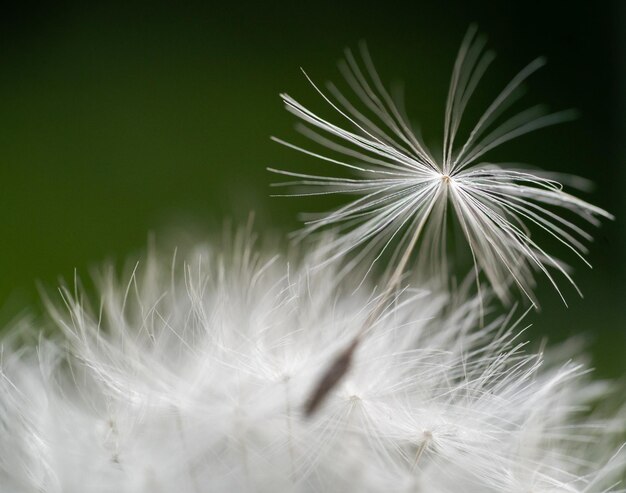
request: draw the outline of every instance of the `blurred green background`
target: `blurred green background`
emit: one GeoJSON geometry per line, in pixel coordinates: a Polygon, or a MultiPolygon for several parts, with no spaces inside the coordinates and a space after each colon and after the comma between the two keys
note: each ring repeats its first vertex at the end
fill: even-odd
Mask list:
{"type": "Polygon", "coordinates": [[[589,257],[594,271],[577,262],[575,277],[586,296],[581,301],[572,289],[564,289],[571,306],[567,310],[542,278],[539,295],[544,311],[532,315],[534,337],[546,335],[554,342],[573,334],[586,334],[594,351],[594,363],[602,376],[626,375],[626,268],[625,148],[626,2],[604,2],[440,2],[433,0],[401,3],[329,2],[217,3],[207,2],[50,3],[46,6],[24,2],[5,12],[0,21],[0,322],[4,324],[39,303],[35,281],[54,287],[59,276],[71,278],[74,268],[83,275],[106,258],[121,260],[145,247],[147,235],[177,228],[210,233],[227,217],[242,221],[254,209],[260,226],[283,232],[296,229],[298,211],[324,208],[324,201],[304,205],[302,201],[270,199],[268,166],[299,168],[306,158],[270,142],[269,135],[292,137],[294,119],[283,110],[277,93],[287,91],[315,109],[323,107],[298,70],[301,65],[317,81],[339,78],[335,64],[345,47],[366,39],[385,81],[405,81],[409,114],[421,124],[428,142],[438,143],[449,76],[461,38],[470,23],[475,21],[499,55],[483,86],[485,103],[523,66],[538,55],[547,55],[549,65],[530,81],[526,103],[546,102],[554,109],[577,107],[581,115],[577,121],[533,134],[507,146],[501,155],[552,170],[583,175],[597,183],[597,189],[585,198],[613,212],[618,220],[599,229],[589,257]]]}

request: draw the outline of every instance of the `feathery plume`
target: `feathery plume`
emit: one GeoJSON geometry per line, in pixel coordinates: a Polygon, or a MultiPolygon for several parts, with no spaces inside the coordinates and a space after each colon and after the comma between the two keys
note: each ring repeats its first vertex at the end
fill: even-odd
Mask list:
{"type": "Polygon", "coordinates": [[[554,238],[586,263],[584,242],[592,237],[563,212],[598,226],[600,217],[611,218],[610,214],[564,191],[561,184],[543,174],[483,160],[489,151],[526,133],[561,122],[571,116],[569,112],[546,114],[536,106],[499,121],[502,115],[519,96],[521,84],[543,64],[541,58],[534,61],[515,75],[462,138],[462,118],[471,97],[494,57],[492,52],[484,50],[485,42],[471,27],[462,43],[454,66],[445,111],[443,143],[439,154],[432,153],[409,122],[402,104],[385,89],[365,45],[361,46],[361,63],[349,50],[340,65],[341,72],[354,94],[356,103],[331,83],[325,93],[306,75],[313,87],[338,116],[340,123],[334,123],[319,116],[287,94],[281,95],[287,110],[302,120],[297,130],[326,150],[318,152],[275,138],[277,142],[348,171],[352,176],[313,175],[274,169],[270,170],[299,180],[276,185],[305,186],[307,191],[291,195],[342,194],[358,196],[354,200],[335,210],[307,222],[301,233],[307,235],[331,227],[339,234],[324,247],[328,263],[362,247],[346,266],[347,272],[368,257],[373,265],[388,249],[394,251],[388,272],[389,283],[396,287],[411,257],[415,259],[417,271],[448,278],[446,254],[448,208],[452,211],[467,242],[473,260],[479,292],[482,272],[499,298],[506,303],[511,303],[511,286],[515,285],[536,305],[533,291],[535,272],[543,273],[565,301],[552,270],[556,270],[576,287],[565,265],[541,246],[531,234],[532,227],[554,238]]]}
{"type": "Polygon", "coordinates": [[[528,352],[522,340],[522,319],[511,314],[478,324],[481,302],[462,289],[455,295],[436,289],[404,289],[386,304],[371,334],[351,356],[350,370],[330,391],[315,415],[305,420],[301,406],[326,364],[360,332],[371,306],[379,300],[367,283],[355,291],[356,279],[336,280],[336,262],[314,269],[326,253],[323,244],[311,250],[304,260],[286,262],[275,255],[260,253],[241,237],[222,254],[207,246],[174,261],[153,252],[122,281],[109,269],[100,276],[93,309],[82,289],[61,288],[63,303],[49,301],[51,314],[64,336],[41,339],[35,347],[21,346],[9,337],[4,338],[0,362],[0,483],[4,492],[91,492],[312,491],[419,492],[429,493],[466,492],[618,492],[614,483],[626,466],[626,454],[612,445],[623,422],[587,413],[592,404],[611,395],[608,383],[589,383],[586,367],[561,354],[528,352]]]}

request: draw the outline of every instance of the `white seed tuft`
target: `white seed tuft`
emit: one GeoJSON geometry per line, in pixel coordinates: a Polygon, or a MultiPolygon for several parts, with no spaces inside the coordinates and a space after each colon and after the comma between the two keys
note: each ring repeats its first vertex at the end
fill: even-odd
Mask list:
{"type": "Polygon", "coordinates": [[[576,216],[593,225],[599,225],[598,217],[611,218],[610,214],[564,191],[562,185],[544,173],[514,169],[505,163],[495,163],[483,160],[489,151],[524,134],[571,118],[571,112],[546,114],[537,106],[504,119],[500,118],[519,96],[521,84],[544,64],[541,59],[535,60],[517,74],[472,126],[463,131],[462,117],[479,82],[493,59],[493,52],[483,50],[485,43],[472,27],[463,41],[454,66],[445,112],[442,148],[438,154],[431,152],[408,120],[402,104],[384,87],[365,46],[361,46],[361,63],[349,50],[340,65],[341,72],[354,95],[355,103],[331,83],[325,93],[306,75],[313,87],[338,116],[339,124],[322,118],[287,94],[281,94],[287,110],[302,121],[297,130],[325,150],[316,151],[274,138],[281,144],[344,169],[352,176],[313,175],[274,169],[270,170],[298,180],[275,184],[279,186],[299,186],[303,191],[290,196],[341,194],[359,197],[340,208],[309,220],[301,232],[305,236],[330,228],[337,233],[335,240],[325,245],[323,258],[329,263],[353,251],[357,251],[344,269],[348,272],[368,258],[373,267],[386,250],[392,250],[394,262],[389,265],[389,278],[398,278],[392,271],[399,265],[402,272],[407,266],[400,261],[414,250],[415,270],[449,279],[446,256],[448,247],[447,215],[450,208],[469,247],[480,292],[480,279],[484,276],[497,296],[505,303],[511,302],[511,287],[516,286],[531,302],[538,304],[533,292],[535,273],[542,272],[565,301],[553,271],[558,272],[577,289],[566,266],[543,247],[531,233],[532,229],[561,244],[585,262],[586,245],[592,238],[573,221],[576,216]]]}
{"type": "Polygon", "coordinates": [[[212,491],[303,492],[312,491],[429,492],[617,492],[612,483],[626,465],[625,453],[612,451],[621,423],[587,414],[590,404],[609,395],[608,384],[588,384],[586,368],[561,356],[528,353],[520,337],[520,319],[487,315],[487,323],[478,325],[482,305],[476,297],[464,298],[464,290],[453,296],[437,289],[399,291],[377,320],[374,331],[354,352],[350,371],[330,392],[319,411],[305,419],[303,406],[320,373],[361,329],[377,297],[366,283],[355,291],[351,278],[336,282],[336,264],[314,269],[324,247],[313,249],[305,260],[288,262],[261,254],[240,242],[229,260],[207,248],[188,254],[183,264],[152,254],[121,281],[109,269],[100,277],[94,310],[81,290],[62,289],[63,303],[50,302],[51,313],[65,337],[40,340],[35,348],[22,347],[5,337],[0,369],[0,481],[2,492],[197,492],[212,491]]]}

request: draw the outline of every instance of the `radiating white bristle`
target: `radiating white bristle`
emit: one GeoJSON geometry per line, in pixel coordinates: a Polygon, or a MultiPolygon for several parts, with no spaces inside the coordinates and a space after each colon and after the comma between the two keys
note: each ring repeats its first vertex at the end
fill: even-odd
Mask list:
{"type": "Polygon", "coordinates": [[[350,176],[302,173],[274,169],[270,170],[297,180],[275,184],[279,186],[299,187],[290,196],[340,194],[358,197],[335,210],[313,217],[300,232],[305,236],[330,228],[338,234],[325,248],[323,257],[329,262],[355,252],[345,268],[349,270],[365,260],[375,264],[386,250],[393,251],[395,260],[413,252],[414,269],[447,279],[448,209],[452,212],[469,248],[479,283],[483,276],[501,301],[512,303],[511,287],[515,286],[529,299],[537,305],[533,292],[535,275],[540,271],[563,297],[555,271],[577,288],[565,265],[539,242],[535,233],[540,233],[580,258],[585,264],[586,245],[592,237],[573,221],[571,215],[593,225],[599,225],[599,218],[612,218],[609,213],[565,192],[560,184],[544,173],[513,169],[509,164],[484,161],[491,150],[526,133],[570,119],[573,112],[545,113],[537,106],[505,118],[501,118],[519,95],[521,84],[544,64],[541,59],[535,60],[517,74],[475,122],[466,128],[461,124],[467,105],[494,56],[484,49],[485,42],[472,27],[467,33],[455,62],[445,111],[442,148],[439,153],[432,153],[413,128],[401,103],[392,97],[381,81],[365,45],[361,46],[360,61],[348,50],[340,68],[352,93],[352,99],[331,84],[323,91],[305,74],[312,86],[338,117],[335,123],[318,115],[287,94],[281,95],[287,110],[300,120],[299,132],[319,146],[320,150],[300,146],[275,138],[279,143],[325,162],[321,170],[333,165],[343,168],[350,176]]]}

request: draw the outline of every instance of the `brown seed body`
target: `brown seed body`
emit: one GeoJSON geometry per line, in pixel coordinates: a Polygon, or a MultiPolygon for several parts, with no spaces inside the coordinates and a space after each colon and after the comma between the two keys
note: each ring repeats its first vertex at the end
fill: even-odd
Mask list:
{"type": "Polygon", "coordinates": [[[328,394],[348,371],[352,361],[352,357],[360,341],[360,337],[356,337],[347,348],[338,355],[330,366],[322,376],[318,382],[313,393],[307,402],[305,408],[305,414],[308,418],[316,411],[328,394]]]}

